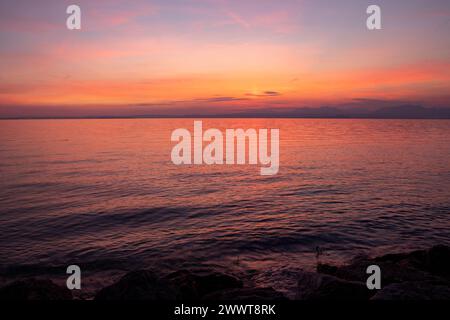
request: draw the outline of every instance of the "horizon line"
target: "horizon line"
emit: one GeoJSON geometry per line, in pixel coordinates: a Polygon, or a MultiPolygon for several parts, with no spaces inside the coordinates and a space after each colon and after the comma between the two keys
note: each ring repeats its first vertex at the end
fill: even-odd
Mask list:
{"type": "Polygon", "coordinates": [[[201,115],[175,116],[164,115],[160,116],[91,116],[69,117],[0,117],[0,120],[6,121],[15,120],[103,120],[126,119],[200,119],[331,119],[350,120],[354,119],[369,120],[450,120],[450,117],[424,117],[412,116],[408,117],[404,116],[400,117],[387,117],[378,116],[380,117],[368,116],[295,116],[244,116],[222,115],[201,115]]]}

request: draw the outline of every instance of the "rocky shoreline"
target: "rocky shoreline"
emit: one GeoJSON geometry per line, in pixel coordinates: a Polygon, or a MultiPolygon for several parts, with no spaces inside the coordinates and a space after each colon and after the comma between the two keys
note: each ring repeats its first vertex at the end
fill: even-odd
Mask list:
{"type": "MultiPolygon", "coordinates": [[[[439,245],[426,250],[419,250],[407,253],[389,254],[377,258],[357,257],[347,265],[339,266],[318,263],[316,272],[298,271],[296,300],[348,300],[352,301],[371,300],[450,300],[450,246],[439,245]],[[365,282],[368,276],[365,271],[369,265],[378,265],[382,271],[382,290],[368,290],[365,282]]],[[[117,281],[100,289],[89,299],[100,300],[130,300],[203,301],[277,301],[288,300],[283,294],[269,287],[259,287],[231,272],[217,270],[206,267],[179,270],[162,276],[153,269],[129,271],[117,281]]],[[[60,300],[87,299],[79,296],[72,295],[72,291],[48,279],[36,278],[29,278],[9,282],[0,289],[0,300],[60,300]]]]}

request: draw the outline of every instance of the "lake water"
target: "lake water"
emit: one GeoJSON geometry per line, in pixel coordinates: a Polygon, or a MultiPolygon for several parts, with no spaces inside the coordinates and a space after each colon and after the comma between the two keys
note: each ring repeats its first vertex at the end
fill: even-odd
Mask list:
{"type": "Polygon", "coordinates": [[[260,176],[260,165],[210,166],[174,166],[170,159],[172,131],[177,128],[193,129],[193,119],[103,119],[99,120],[23,120],[0,121],[0,263],[2,267],[25,265],[48,266],[90,263],[104,261],[104,267],[117,263],[133,269],[153,265],[174,269],[187,263],[233,264],[259,273],[258,282],[286,291],[290,284],[283,280],[300,268],[311,269],[319,261],[341,263],[359,253],[372,255],[450,243],[450,121],[414,120],[250,119],[203,119],[203,128],[280,128],[280,170],[276,176],[260,176]],[[322,256],[316,257],[316,247],[323,249],[322,256]]]}

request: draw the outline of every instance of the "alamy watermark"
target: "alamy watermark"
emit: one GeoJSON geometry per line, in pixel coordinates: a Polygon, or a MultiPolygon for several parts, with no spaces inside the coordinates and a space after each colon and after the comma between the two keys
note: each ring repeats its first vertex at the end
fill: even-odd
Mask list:
{"type": "Polygon", "coordinates": [[[81,270],[79,266],[77,265],[71,265],[67,267],[66,273],[70,275],[67,279],[66,281],[66,285],[69,290],[76,290],[74,289],[80,290],[81,288],[81,270]]]}
{"type": "Polygon", "coordinates": [[[69,16],[67,17],[66,24],[67,29],[72,30],[80,30],[81,28],[81,10],[80,6],[74,4],[67,7],[66,12],[69,16]]]}
{"type": "Polygon", "coordinates": [[[226,129],[224,133],[218,129],[210,128],[203,132],[203,125],[202,121],[194,121],[193,136],[188,129],[180,128],[173,131],[171,135],[171,141],[178,143],[172,148],[171,157],[172,162],[176,165],[232,165],[236,164],[241,165],[246,164],[255,165],[259,164],[262,166],[260,170],[260,175],[274,175],[278,173],[280,164],[279,157],[279,129],[245,129],[226,129]],[[270,153],[269,150],[269,139],[270,141],[270,153]]]}
{"type": "MultiPolygon", "coordinates": [[[[366,12],[369,16],[367,18],[366,22],[366,26],[368,30],[382,30],[381,21],[381,10],[380,6],[376,5],[369,5],[366,10],[366,12]]],[[[67,18],[66,23],[67,29],[72,30],[81,30],[81,9],[79,5],[74,4],[67,6],[66,12],[69,16],[67,18]]]]}
{"type": "Polygon", "coordinates": [[[381,288],[381,268],[377,265],[371,265],[367,267],[366,272],[366,273],[370,275],[367,279],[366,281],[366,285],[369,290],[380,290],[381,288]]]}

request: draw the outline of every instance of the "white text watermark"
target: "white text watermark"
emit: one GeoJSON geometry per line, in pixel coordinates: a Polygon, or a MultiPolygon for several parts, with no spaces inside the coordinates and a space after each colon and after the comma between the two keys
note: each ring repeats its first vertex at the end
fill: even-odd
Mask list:
{"type": "Polygon", "coordinates": [[[232,165],[236,164],[241,165],[246,164],[255,165],[259,164],[262,166],[260,170],[260,175],[274,175],[278,173],[280,164],[279,159],[279,129],[243,129],[226,129],[225,133],[212,127],[203,132],[203,125],[202,121],[194,121],[194,129],[193,136],[188,129],[180,128],[173,131],[171,137],[171,142],[179,142],[172,148],[171,157],[172,162],[176,165],[200,165],[204,164],[209,165],[232,165]],[[269,139],[270,141],[270,153],[269,150],[269,139]]]}

